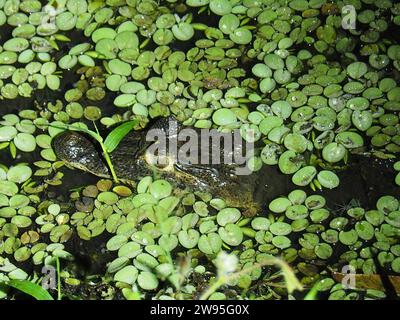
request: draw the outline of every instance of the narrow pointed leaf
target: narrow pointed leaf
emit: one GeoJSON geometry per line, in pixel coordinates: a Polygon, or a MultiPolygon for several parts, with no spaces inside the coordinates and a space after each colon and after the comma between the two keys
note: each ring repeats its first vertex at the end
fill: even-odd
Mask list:
{"type": "Polygon", "coordinates": [[[60,125],[62,124],[49,124],[49,126],[60,129],[75,131],[81,132],[85,133],[89,135],[93,138],[100,143],[104,142],[103,141],[102,137],[98,134],[95,132],[85,128],[76,126],[77,125],[66,124],[60,125]]]}
{"type": "Polygon", "coordinates": [[[52,296],[44,289],[40,286],[39,285],[27,280],[11,280],[5,284],[27,294],[31,296],[37,300],[54,300],[52,296]]]}
{"type": "Polygon", "coordinates": [[[138,120],[132,120],[125,122],[114,129],[112,130],[106,138],[104,142],[105,147],[107,151],[107,152],[111,153],[119,144],[122,139],[138,124],[138,120]]]}

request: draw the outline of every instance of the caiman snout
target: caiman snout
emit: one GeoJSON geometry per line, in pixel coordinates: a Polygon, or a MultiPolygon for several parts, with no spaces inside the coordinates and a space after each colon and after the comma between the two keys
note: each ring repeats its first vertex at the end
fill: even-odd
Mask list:
{"type": "Polygon", "coordinates": [[[107,168],[95,146],[90,140],[83,135],[79,133],[71,131],[66,131],[56,136],[53,140],[53,147],[57,158],[63,161],[68,165],[81,170],[87,171],[96,175],[105,177],[109,177],[109,173],[107,168]]]}

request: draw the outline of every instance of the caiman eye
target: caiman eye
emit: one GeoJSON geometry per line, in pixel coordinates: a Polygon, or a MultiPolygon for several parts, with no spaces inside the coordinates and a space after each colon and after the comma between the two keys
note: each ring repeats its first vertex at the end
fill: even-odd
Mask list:
{"type": "Polygon", "coordinates": [[[158,169],[164,171],[169,171],[173,170],[174,166],[174,162],[172,158],[170,156],[166,155],[155,155],[151,153],[147,152],[146,151],[145,157],[146,163],[157,168],[158,169]]]}

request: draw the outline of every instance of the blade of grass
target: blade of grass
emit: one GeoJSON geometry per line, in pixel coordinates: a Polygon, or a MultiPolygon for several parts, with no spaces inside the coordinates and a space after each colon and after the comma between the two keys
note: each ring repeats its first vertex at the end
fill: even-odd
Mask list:
{"type": "Polygon", "coordinates": [[[29,295],[37,300],[54,300],[52,296],[44,289],[40,286],[39,285],[27,280],[11,280],[5,283],[5,284],[16,289],[29,295]]]}
{"type": "Polygon", "coordinates": [[[105,147],[107,151],[107,152],[111,153],[117,147],[120,142],[128,133],[134,129],[134,127],[140,122],[136,119],[125,122],[114,129],[109,133],[104,142],[105,147]]]}
{"type": "Polygon", "coordinates": [[[83,132],[89,135],[93,138],[100,143],[103,143],[103,138],[97,133],[91,130],[85,128],[72,125],[68,124],[62,124],[64,125],[59,124],[55,125],[53,124],[49,124],[49,126],[59,129],[69,130],[74,131],[83,132]]]}

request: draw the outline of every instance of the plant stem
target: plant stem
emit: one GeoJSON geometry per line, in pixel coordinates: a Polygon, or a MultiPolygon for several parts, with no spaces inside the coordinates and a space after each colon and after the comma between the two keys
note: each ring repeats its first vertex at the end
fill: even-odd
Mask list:
{"type": "Polygon", "coordinates": [[[62,298],[61,289],[61,285],[60,262],[58,257],[56,257],[56,261],[57,275],[57,300],[61,300],[62,298]]]}
{"type": "Polygon", "coordinates": [[[238,278],[243,275],[253,271],[258,268],[268,265],[275,265],[280,267],[287,283],[286,282],[286,286],[289,292],[295,289],[303,290],[302,284],[300,284],[288,265],[282,260],[275,257],[271,257],[266,259],[247,268],[234,273],[229,275],[224,275],[218,276],[216,282],[212,285],[200,296],[199,300],[205,300],[223,285],[227,284],[230,281],[238,278]],[[289,283],[289,275],[294,278],[290,279],[294,283],[289,283]]]}
{"type": "Polygon", "coordinates": [[[119,181],[114,169],[111,159],[107,150],[104,143],[103,139],[100,134],[98,129],[94,121],[93,120],[93,124],[96,130],[97,135],[99,138],[98,137],[98,142],[100,143],[103,153],[103,155],[111,172],[112,177],[115,183],[119,183],[119,181]]]}
{"type": "Polygon", "coordinates": [[[226,277],[222,276],[221,276],[217,278],[216,282],[212,285],[200,296],[199,300],[207,300],[214,292],[218,290],[218,288],[225,284],[227,281],[226,277]]]}
{"type": "Polygon", "coordinates": [[[112,177],[115,183],[119,183],[119,180],[115,172],[113,165],[111,161],[111,159],[103,143],[100,143],[103,153],[104,157],[111,172],[112,177]]]}

